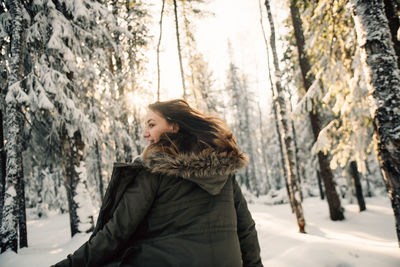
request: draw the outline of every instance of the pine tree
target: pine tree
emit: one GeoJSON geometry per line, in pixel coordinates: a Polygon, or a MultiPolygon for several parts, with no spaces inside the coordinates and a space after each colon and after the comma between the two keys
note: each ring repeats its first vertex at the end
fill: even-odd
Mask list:
{"type": "MultiPolygon", "coordinates": [[[[300,13],[298,9],[296,0],[290,0],[291,17],[298,51],[299,62],[303,80],[303,86],[306,92],[310,90],[311,86],[316,82],[319,82],[313,76],[309,59],[305,51],[305,40],[300,17],[300,13]]],[[[329,207],[331,220],[343,220],[344,218],[343,211],[335,186],[333,173],[330,167],[330,162],[327,154],[321,151],[318,152],[319,173],[324,182],[325,190],[329,207]]],[[[314,136],[314,141],[316,141],[322,129],[321,116],[319,112],[315,109],[309,113],[310,119],[314,136]]]]}

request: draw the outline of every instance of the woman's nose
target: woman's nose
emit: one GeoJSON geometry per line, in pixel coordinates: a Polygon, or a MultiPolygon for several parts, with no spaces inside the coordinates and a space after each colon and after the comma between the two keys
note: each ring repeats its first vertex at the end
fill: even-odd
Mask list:
{"type": "Polygon", "coordinates": [[[145,139],[146,138],[149,137],[149,133],[147,129],[145,129],[142,135],[145,139]]]}

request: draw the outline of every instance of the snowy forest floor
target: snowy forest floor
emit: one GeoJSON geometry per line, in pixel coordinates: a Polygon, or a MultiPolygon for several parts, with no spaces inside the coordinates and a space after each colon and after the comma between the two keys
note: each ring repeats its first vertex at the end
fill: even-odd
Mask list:
{"type": "MultiPolygon", "coordinates": [[[[307,225],[306,230],[308,234],[298,234],[295,217],[290,211],[288,204],[270,206],[258,203],[249,205],[256,222],[264,266],[279,267],[299,266],[310,267],[370,267],[374,266],[387,267],[400,266],[400,249],[397,244],[394,222],[394,218],[389,199],[382,197],[366,198],[367,211],[359,213],[357,204],[344,204],[346,221],[334,222],[329,219],[328,207],[326,202],[316,198],[305,199],[303,206],[307,225]]],[[[0,256],[0,266],[4,267],[43,266],[49,266],[64,258],[67,254],[72,252],[88,239],[89,234],[80,234],[70,239],[68,214],[59,215],[55,214],[45,219],[35,220],[28,220],[28,237],[29,247],[20,250],[18,255],[12,252],[6,252],[0,256]]]]}

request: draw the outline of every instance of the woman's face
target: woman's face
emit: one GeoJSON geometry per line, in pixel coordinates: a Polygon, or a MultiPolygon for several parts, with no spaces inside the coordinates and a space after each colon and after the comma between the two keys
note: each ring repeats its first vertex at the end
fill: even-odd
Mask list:
{"type": "Polygon", "coordinates": [[[158,142],[162,134],[168,132],[176,132],[178,131],[178,127],[177,125],[168,123],[166,119],[159,113],[157,111],[153,111],[149,109],[146,116],[145,121],[145,126],[143,134],[143,137],[147,140],[149,145],[158,142]]]}

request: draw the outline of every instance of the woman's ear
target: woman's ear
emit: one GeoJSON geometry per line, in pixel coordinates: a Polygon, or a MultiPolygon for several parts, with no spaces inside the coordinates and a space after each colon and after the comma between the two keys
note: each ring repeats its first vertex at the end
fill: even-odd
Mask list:
{"type": "Polygon", "coordinates": [[[177,123],[173,123],[172,126],[172,131],[173,133],[177,133],[179,130],[179,125],[177,123]]]}

